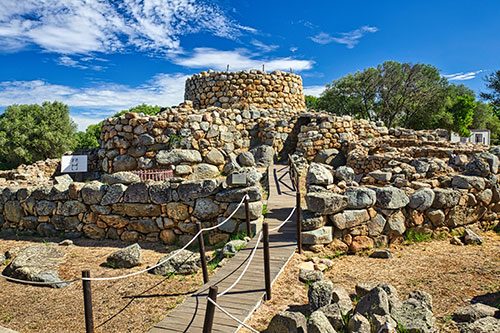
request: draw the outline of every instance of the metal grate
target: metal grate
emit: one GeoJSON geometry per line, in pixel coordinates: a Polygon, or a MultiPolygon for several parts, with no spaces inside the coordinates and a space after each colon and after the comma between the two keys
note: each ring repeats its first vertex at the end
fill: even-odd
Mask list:
{"type": "Polygon", "coordinates": [[[173,170],[167,170],[160,169],[156,170],[136,170],[132,171],[132,172],[140,177],[141,181],[151,180],[154,181],[164,181],[174,176],[173,170]]]}

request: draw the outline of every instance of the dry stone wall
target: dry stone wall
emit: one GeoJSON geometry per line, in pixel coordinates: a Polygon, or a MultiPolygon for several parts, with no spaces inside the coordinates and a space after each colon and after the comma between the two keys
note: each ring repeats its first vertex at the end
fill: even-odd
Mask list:
{"type": "Polygon", "coordinates": [[[195,108],[203,109],[211,106],[220,107],[226,109],[230,108],[243,109],[255,108],[270,109],[282,109],[305,110],[305,101],[303,93],[302,80],[300,76],[295,74],[278,71],[267,73],[256,70],[251,71],[233,72],[218,72],[212,71],[202,72],[193,76],[186,81],[185,90],[185,101],[192,101],[195,108]]]}
{"type": "MultiPolygon", "coordinates": [[[[220,178],[214,179],[184,181],[180,179],[173,179],[167,182],[141,182],[137,175],[126,173],[118,173],[104,177],[103,182],[95,181],[84,183],[74,182],[68,177],[62,177],[57,184],[34,188],[2,188],[0,198],[0,227],[6,232],[46,236],[60,236],[71,238],[83,236],[95,239],[120,239],[127,242],[148,241],[152,242],[161,241],[167,244],[184,243],[191,239],[196,231],[196,222],[201,222],[204,227],[212,226],[221,221],[235,210],[246,193],[249,197],[249,212],[254,231],[260,228],[262,221],[262,192],[259,182],[262,175],[254,168],[244,168],[237,171],[243,175],[247,182],[237,185],[220,178]]],[[[230,234],[244,228],[245,212],[243,204],[230,220],[218,229],[209,233],[209,240],[211,244],[229,240],[230,234]]]]}
{"type": "Polygon", "coordinates": [[[101,138],[101,147],[99,154],[102,170],[107,173],[122,171],[157,169],[173,169],[176,176],[193,179],[210,178],[216,176],[223,171],[224,165],[238,154],[262,144],[273,147],[277,151],[281,150],[292,128],[298,112],[289,109],[273,110],[257,109],[249,110],[212,108],[197,110],[189,102],[173,108],[168,108],[156,116],[145,116],[134,113],[130,113],[117,117],[107,119],[103,124],[101,138]]]}

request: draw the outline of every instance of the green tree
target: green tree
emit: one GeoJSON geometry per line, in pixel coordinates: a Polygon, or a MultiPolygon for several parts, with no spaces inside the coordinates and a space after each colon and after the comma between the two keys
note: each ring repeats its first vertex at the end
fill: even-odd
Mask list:
{"type": "Polygon", "coordinates": [[[485,79],[487,83],[487,88],[491,91],[487,92],[481,92],[480,97],[490,102],[494,108],[496,114],[500,117],[500,69],[494,73],[487,76],[485,79]]]}
{"type": "Polygon", "coordinates": [[[75,149],[82,149],[97,148],[100,146],[99,139],[100,139],[102,123],[97,124],[89,125],[85,131],[81,131],[76,133],[76,142],[75,149]]]}
{"type": "Polygon", "coordinates": [[[76,126],[70,118],[68,105],[58,102],[45,102],[41,105],[36,104],[30,105],[14,105],[8,106],[0,117],[0,163],[3,168],[12,168],[24,163],[26,164],[45,159],[59,157],[66,151],[71,149],[74,145],[76,126]]]}
{"type": "Polygon", "coordinates": [[[318,98],[314,96],[308,95],[306,95],[305,98],[306,108],[309,109],[317,109],[318,107],[318,98]]]}
{"type": "Polygon", "coordinates": [[[157,105],[153,106],[154,105],[149,105],[142,103],[144,104],[141,104],[126,110],[123,110],[115,114],[113,117],[117,117],[129,112],[138,113],[142,113],[146,115],[156,115],[161,112],[161,107],[157,105]]]}
{"type": "Polygon", "coordinates": [[[461,136],[466,137],[471,136],[469,128],[473,123],[474,113],[476,109],[476,105],[474,97],[467,95],[463,95],[455,98],[455,99],[449,107],[448,109],[449,113],[453,115],[453,130],[461,136]]]}
{"type": "Polygon", "coordinates": [[[478,102],[475,109],[472,123],[470,127],[472,129],[489,129],[491,133],[491,144],[500,144],[500,121],[494,112],[493,107],[489,104],[478,102]]]}

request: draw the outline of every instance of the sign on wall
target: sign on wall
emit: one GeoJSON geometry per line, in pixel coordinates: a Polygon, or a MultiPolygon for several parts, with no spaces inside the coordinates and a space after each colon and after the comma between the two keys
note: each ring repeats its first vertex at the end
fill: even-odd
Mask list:
{"type": "Polygon", "coordinates": [[[61,173],[87,172],[87,169],[88,159],[87,155],[63,155],[61,161],[61,173]]]}

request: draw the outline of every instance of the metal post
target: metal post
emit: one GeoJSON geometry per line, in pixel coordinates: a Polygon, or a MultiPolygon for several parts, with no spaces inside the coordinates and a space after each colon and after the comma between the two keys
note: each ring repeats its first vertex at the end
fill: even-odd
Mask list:
{"type": "Polygon", "coordinates": [[[251,226],[249,212],[249,204],[248,197],[245,197],[244,204],[245,202],[245,209],[246,227],[247,235],[248,237],[252,237],[251,232],[251,226]]]}
{"type": "Polygon", "coordinates": [[[296,179],[296,221],[297,241],[298,253],[302,255],[302,233],[301,214],[301,199],[300,188],[299,179],[299,175],[297,172],[296,179]]]}
{"type": "Polygon", "coordinates": [[[203,230],[202,229],[201,222],[197,222],[196,224],[197,226],[197,230],[199,233],[198,237],[199,249],[201,264],[203,275],[203,280],[206,284],[209,280],[207,264],[205,252],[205,248],[204,244],[203,233],[199,231],[203,230]]]}
{"type": "MultiPolygon", "coordinates": [[[[94,333],[93,311],[92,304],[91,285],[91,281],[83,279],[82,282],[84,302],[84,307],[85,323],[86,333],[94,333]]],[[[90,278],[90,271],[85,269],[82,273],[82,278],[90,278]]]]}
{"type": "MultiPolygon", "coordinates": [[[[211,333],[213,325],[215,309],[215,305],[207,299],[207,304],[203,328],[203,333],[211,333]]],[[[211,286],[209,289],[208,298],[212,299],[215,303],[217,300],[218,286],[211,286]]]]}
{"type": "Polygon", "coordinates": [[[270,265],[269,241],[269,227],[267,222],[263,222],[263,237],[264,265],[265,284],[266,294],[266,300],[270,300],[272,296],[271,286],[270,265]]]}

